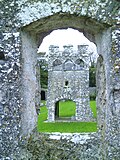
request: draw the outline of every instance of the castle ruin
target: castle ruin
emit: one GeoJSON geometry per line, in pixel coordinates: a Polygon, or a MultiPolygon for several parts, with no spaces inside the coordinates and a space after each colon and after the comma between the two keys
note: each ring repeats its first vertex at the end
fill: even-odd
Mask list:
{"type": "Polygon", "coordinates": [[[48,90],[47,99],[48,117],[48,121],[55,121],[55,119],[59,117],[59,101],[62,100],[71,100],[75,102],[76,104],[75,118],[73,116],[71,120],[84,121],[92,121],[93,119],[92,111],[91,111],[89,103],[89,69],[90,57],[90,53],[88,52],[87,45],[79,45],[77,51],[74,51],[72,45],[66,45],[68,46],[64,46],[64,50],[63,51],[59,51],[59,47],[57,46],[50,46],[49,50],[48,67],[48,90]]]}

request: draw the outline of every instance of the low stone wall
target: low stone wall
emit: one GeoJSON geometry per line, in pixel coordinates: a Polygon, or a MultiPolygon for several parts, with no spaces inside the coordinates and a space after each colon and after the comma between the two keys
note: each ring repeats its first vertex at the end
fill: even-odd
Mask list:
{"type": "Polygon", "coordinates": [[[33,160],[99,160],[97,159],[102,160],[102,155],[99,155],[100,141],[100,140],[97,133],[91,133],[89,134],[85,133],[80,134],[76,133],[72,134],[70,133],[64,134],[58,133],[54,133],[50,134],[46,133],[46,134],[34,132],[30,137],[27,144],[26,145],[27,150],[23,150],[20,152],[23,152],[19,155],[18,160],[21,159],[23,159],[28,160],[26,159],[33,160]]]}

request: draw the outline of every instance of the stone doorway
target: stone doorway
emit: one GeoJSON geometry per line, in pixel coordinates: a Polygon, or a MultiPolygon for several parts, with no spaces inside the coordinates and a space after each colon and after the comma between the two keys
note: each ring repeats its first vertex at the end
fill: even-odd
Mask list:
{"type": "Polygon", "coordinates": [[[55,103],[55,120],[58,121],[75,121],[76,107],[76,103],[74,101],[67,99],[63,100],[60,100],[55,103]]]}

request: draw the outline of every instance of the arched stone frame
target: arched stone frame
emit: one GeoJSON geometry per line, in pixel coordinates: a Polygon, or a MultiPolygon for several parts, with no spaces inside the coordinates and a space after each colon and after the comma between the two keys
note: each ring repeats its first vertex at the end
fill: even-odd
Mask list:
{"type": "Polygon", "coordinates": [[[40,98],[37,94],[38,91],[40,94],[40,90],[37,77],[37,72],[38,68],[36,65],[38,64],[37,59],[37,47],[36,35],[29,32],[27,32],[23,29],[24,30],[21,30],[22,49],[22,71],[22,91],[23,105],[24,107],[22,108],[21,123],[22,129],[21,134],[24,135],[29,134],[35,127],[37,123],[37,117],[36,104],[39,97],[40,100],[40,98]]]}
{"type": "MultiPolygon", "coordinates": [[[[23,54],[24,56],[28,54],[28,48],[29,48],[31,56],[32,57],[33,56],[32,52],[34,55],[33,60],[31,57],[28,63],[32,63],[31,64],[30,66],[27,65],[27,61],[25,57],[24,60],[24,64],[27,68],[23,68],[25,75],[28,69],[29,70],[27,67],[31,68],[31,71],[33,75],[31,79],[29,80],[24,78],[23,87],[27,82],[27,87],[29,84],[29,88],[32,85],[30,85],[32,82],[33,88],[32,93],[30,97],[29,96],[25,103],[27,104],[26,107],[26,111],[23,112],[23,117],[27,110],[29,110],[28,108],[35,106],[35,99],[34,99],[36,91],[36,73],[34,65],[35,65],[36,60],[36,56],[35,52],[37,52],[37,48],[41,43],[43,38],[51,32],[52,30],[60,28],[66,28],[70,27],[78,30],[79,31],[83,32],[86,37],[93,42],[97,44],[98,54],[102,54],[105,60],[104,62],[106,67],[109,68],[111,67],[111,64],[109,60],[111,53],[110,46],[109,48],[111,41],[111,36],[110,38],[111,31],[110,26],[105,24],[101,24],[96,21],[92,19],[86,19],[86,17],[77,17],[74,15],[70,15],[64,14],[64,17],[62,14],[62,22],[61,19],[61,15],[56,14],[48,18],[46,18],[46,24],[42,24],[40,19],[37,23],[36,21],[34,27],[34,22],[31,24],[23,28],[21,33],[22,37],[23,45],[23,53],[26,52],[26,54],[23,54]],[[52,23],[54,23],[54,26],[49,24],[49,20],[52,23]],[[67,19],[69,16],[70,20],[68,21],[67,19]],[[26,49],[26,45],[27,47],[28,45],[30,46],[26,49]],[[28,103],[32,102],[31,103],[31,104],[28,103]],[[44,26],[46,25],[47,27],[44,26]],[[33,33],[34,30],[34,35],[33,33]],[[30,100],[33,99],[32,101],[30,100]]],[[[34,108],[29,115],[29,117],[26,123],[26,117],[25,119],[23,118],[24,125],[23,123],[22,127],[23,128],[25,134],[26,134],[30,133],[35,126],[37,120],[33,115],[32,113],[34,109],[34,115],[36,114],[34,108]],[[30,124],[31,120],[32,116],[33,118],[32,125],[30,124]],[[23,127],[27,125],[27,127],[23,127]],[[29,130],[27,128],[28,126],[29,130]]],[[[110,73],[110,69],[106,69],[105,74],[107,83],[106,85],[106,89],[108,90],[107,94],[108,93],[110,89],[109,88],[110,81],[109,77],[110,73]]],[[[106,98],[106,104],[104,105],[108,105],[109,95],[107,95],[106,98]]],[[[24,92],[26,98],[27,91],[24,92]]]]}
{"type": "Polygon", "coordinates": [[[53,70],[58,70],[62,69],[62,64],[61,60],[57,59],[55,61],[54,59],[52,66],[53,66],[53,70]]]}
{"type": "MultiPolygon", "coordinates": [[[[7,69],[1,67],[3,74],[1,73],[5,78],[1,78],[1,87],[2,98],[1,102],[2,116],[2,124],[1,128],[2,132],[2,144],[1,158],[6,159],[4,158],[11,159],[16,155],[16,159],[22,159],[18,157],[23,156],[23,152],[20,154],[19,150],[21,142],[24,145],[21,139],[21,134],[23,134],[23,130],[21,130],[22,125],[29,123],[24,133],[29,135],[35,126],[35,124],[30,125],[30,118],[28,118],[28,122],[20,119],[25,116],[29,116],[23,111],[27,111],[28,106],[26,106],[27,101],[24,102],[23,95],[22,93],[24,92],[22,85],[23,85],[22,80],[21,74],[23,70],[24,61],[21,56],[22,55],[21,48],[21,37],[19,33],[21,27],[29,25],[32,22],[34,22],[34,28],[29,31],[36,34],[37,30],[36,31],[35,26],[38,25],[38,20],[42,21],[38,29],[39,30],[41,29],[40,37],[44,36],[45,32],[50,32],[55,28],[52,20],[51,22],[51,16],[56,14],[61,15],[60,19],[55,18],[54,21],[65,21],[60,27],[66,27],[72,15],[74,16],[86,18],[88,20],[84,24],[85,28],[85,32],[83,32],[93,39],[95,38],[91,35],[94,31],[89,34],[92,27],[98,26],[91,22],[91,29],[88,23],[88,21],[91,17],[102,26],[105,23],[111,25],[106,25],[106,29],[104,28],[100,30],[98,29],[94,29],[97,31],[97,35],[101,34],[102,39],[98,42],[99,43],[98,48],[101,40],[101,49],[103,46],[107,50],[103,49],[99,50],[99,54],[103,54],[108,55],[103,57],[105,70],[106,84],[107,84],[106,89],[107,93],[106,98],[106,109],[107,115],[105,123],[106,123],[106,130],[102,129],[102,137],[99,131],[98,133],[98,137],[101,137],[102,141],[97,140],[103,145],[106,145],[106,148],[100,146],[96,155],[96,158],[105,159],[118,159],[119,155],[119,125],[120,121],[119,117],[120,109],[120,72],[119,59],[119,35],[120,31],[119,24],[119,9],[120,5],[119,0],[97,1],[99,0],[91,1],[77,1],[79,0],[69,1],[66,0],[62,1],[57,0],[53,1],[23,0],[12,1],[7,1],[1,0],[0,3],[2,8],[1,17],[2,15],[1,32],[1,45],[0,45],[5,52],[5,61],[0,61],[8,67],[7,69]],[[11,68],[14,62],[17,63],[19,70],[17,72],[13,70],[6,79],[6,71],[11,68]],[[8,114],[5,115],[4,109],[6,108],[7,110],[11,109],[11,105],[13,107],[11,117],[10,119],[8,114]],[[9,99],[6,93],[11,89],[11,85],[13,85],[12,94],[9,99]],[[8,14],[5,13],[8,9],[12,11],[8,14]],[[105,155],[103,152],[99,153],[102,147],[105,153],[105,155]],[[49,24],[49,26],[47,22],[48,21],[47,17],[50,18],[49,24]],[[102,34],[106,35],[103,38],[102,34]],[[64,17],[65,14],[69,16],[64,17]],[[105,63],[108,62],[109,66],[105,63]],[[112,36],[112,41],[110,40],[112,36]],[[105,43],[102,42],[103,39],[105,43]],[[87,25],[88,29],[86,30],[87,25]]],[[[71,21],[69,26],[78,29],[81,27],[76,27],[72,24],[76,21],[71,21]]],[[[93,149],[97,149],[92,143],[93,149]]],[[[88,147],[89,156],[91,153],[88,147]]],[[[94,151],[93,153],[93,160],[94,158],[94,151]]],[[[94,36],[99,38],[100,36],[94,36]]],[[[31,86],[28,84],[29,88],[31,86]]],[[[36,97],[38,96],[36,93],[36,97]]]]}

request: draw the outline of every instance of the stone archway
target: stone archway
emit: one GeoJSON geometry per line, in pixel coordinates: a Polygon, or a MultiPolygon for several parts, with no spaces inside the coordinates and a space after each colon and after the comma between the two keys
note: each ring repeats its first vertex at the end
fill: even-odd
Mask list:
{"type": "MultiPolygon", "coordinates": [[[[27,126],[25,125],[26,123],[26,116],[23,115],[23,133],[27,133],[34,128],[35,125],[37,120],[35,115],[36,113],[35,109],[36,104],[35,99],[37,94],[38,100],[39,98],[39,93],[40,88],[36,88],[37,81],[36,74],[37,54],[37,48],[40,44],[41,43],[43,38],[55,29],[66,28],[70,27],[79,30],[77,31],[82,31],[87,38],[93,42],[97,44],[98,54],[102,54],[104,58],[104,64],[106,68],[110,67],[109,59],[110,55],[110,50],[108,46],[110,46],[111,40],[110,36],[109,36],[111,31],[109,25],[103,24],[101,24],[94,20],[89,18],[89,19],[85,17],[79,17],[75,15],[62,14],[56,14],[52,16],[49,16],[51,17],[45,19],[46,23],[45,24],[43,23],[44,19],[42,19],[36,22],[34,22],[27,26],[22,28],[22,32],[21,32],[23,44],[22,49],[24,54],[23,55],[24,59],[23,76],[24,81],[23,82],[23,86],[30,86],[32,85],[32,91],[29,91],[31,93],[28,97],[28,91],[23,87],[24,89],[24,96],[25,98],[27,94],[27,97],[24,102],[25,102],[26,106],[26,110],[29,110],[30,113],[26,111],[24,111],[25,115],[29,114],[29,116],[27,120],[27,126]],[[24,78],[24,77],[28,76],[29,80],[24,78]],[[33,117],[33,121],[31,123],[31,121],[32,116],[33,117]],[[28,123],[30,118],[30,126],[28,123]],[[31,110],[31,108],[35,108],[34,109],[31,110]],[[33,113],[34,110],[34,115],[33,113]]],[[[109,76],[109,71],[110,70],[106,69],[105,72],[106,79],[109,79],[108,74],[109,76]]],[[[98,99],[99,99],[103,98],[98,95],[98,99]]],[[[107,82],[109,83],[105,85],[109,86],[110,81],[107,82]]],[[[104,88],[110,90],[107,86],[104,88]]],[[[29,88],[31,87],[26,87],[29,88]]]]}
{"type": "Polygon", "coordinates": [[[61,120],[65,121],[66,120],[71,120],[69,121],[74,120],[75,120],[76,105],[77,104],[73,101],[69,99],[63,99],[65,100],[60,100],[55,103],[55,119],[57,120],[61,120]],[[69,106],[72,111],[69,112],[69,113],[65,111],[65,113],[63,116],[63,111],[66,107],[69,108],[69,106]]]}

